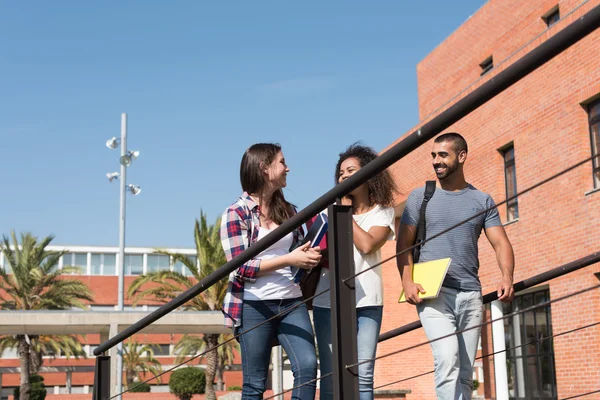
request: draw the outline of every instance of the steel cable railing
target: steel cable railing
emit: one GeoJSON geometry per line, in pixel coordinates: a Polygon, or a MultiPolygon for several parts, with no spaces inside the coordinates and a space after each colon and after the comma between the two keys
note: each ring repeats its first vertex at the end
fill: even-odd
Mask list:
{"type": "MultiPolygon", "coordinates": [[[[447,335],[394,352],[350,365],[346,366],[348,370],[364,363],[386,357],[416,348],[446,338],[474,329],[480,328],[489,324],[517,315],[534,310],[534,309],[544,307],[596,289],[600,288],[599,284],[543,303],[512,313],[505,315],[501,318],[493,319],[482,324],[447,335]]],[[[332,375],[334,373],[329,373],[322,376],[294,387],[290,388],[266,398],[265,400],[273,399],[279,396],[332,375]]],[[[561,336],[598,325],[600,325],[600,321],[599,322],[580,327],[551,336],[556,337],[561,336]]],[[[478,357],[478,359],[490,356],[516,348],[522,347],[540,341],[547,340],[552,337],[548,337],[540,340],[530,342],[504,350],[478,357]]],[[[433,373],[435,371],[429,371],[418,375],[398,381],[393,382],[374,388],[377,389],[433,373]]]]}
{"type": "Polygon", "coordinates": [[[285,390],[279,393],[275,394],[272,395],[263,399],[263,400],[267,400],[275,398],[289,392],[307,385],[333,375],[333,371],[322,376],[316,378],[310,381],[304,383],[285,390]]]}
{"type": "MultiPolygon", "coordinates": [[[[560,333],[534,340],[515,346],[510,347],[505,349],[490,353],[485,354],[478,357],[477,356],[475,360],[483,359],[489,357],[523,347],[533,344],[539,343],[586,329],[599,325],[600,325],[600,321],[565,331],[560,333]]],[[[435,372],[434,369],[426,372],[415,375],[395,381],[386,383],[376,387],[374,389],[379,389],[400,383],[431,374],[435,372]]]]}
{"type": "MultiPolygon", "coordinates": [[[[206,350],[199,354],[193,356],[155,376],[154,376],[111,397],[112,399],[132,390],[137,386],[150,382],[182,366],[215,350],[222,346],[259,327],[267,323],[284,315],[319,296],[324,294],[330,291],[330,289],[326,289],[311,296],[249,329],[239,334],[234,336],[214,347],[206,350]]],[[[421,245],[442,235],[450,232],[463,224],[500,206],[551,181],[596,158],[592,156],[573,165],[525,189],[514,196],[510,197],[499,203],[468,218],[433,236],[425,239],[421,245]]],[[[375,268],[393,259],[402,254],[415,248],[417,246],[411,246],[371,267],[352,276],[343,280],[344,284],[367,271],[375,268]]],[[[286,393],[297,388],[295,387],[273,396],[274,397],[286,393]]],[[[372,360],[367,360],[352,366],[356,366],[372,360]]],[[[299,386],[300,387],[313,382],[311,381],[299,386]]],[[[316,379],[322,379],[322,377],[316,379]]]]}
{"type": "MultiPolygon", "coordinates": [[[[331,289],[326,289],[291,306],[273,316],[250,328],[239,334],[235,335],[213,347],[193,356],[170,368],[164,371],[117,394],[109,398],[109,400],[117,397],[132,390],[137,387],[152,381],[190,362],[207,354],[212,351],[216,350],[222,346],[235,340],[247,333],[248,333],[280,317],[285,315],[304,304],[329,291],[331,289]]],[[[313,382],[305,382],[302,386],[313,382]]]]}
{"type": "MultiPolygon", "coordinates": [[[[550,336],[528,342],[520,345],[507,348],[503,350],[490,353],[477,357],[476,360],[485,358],[522,347],[562,336],[579,331],[599,325],[600,325],[599,321],[594,323],[590,324],[566,331],[550,336]]],[[[389,386],[428,375],[434,373],[434,369],[427,372],[419,374],[406,378],[397,381],[391,382],[375,387],[374,390],[380,389],[389,386]]],[[[314,382],[332,375],[331,372],[320,377],[300,385],[292,387],[277,394],[265,398],[265,400],[269,400],[298,388],[314,382]]],[[[580,396],[592,394],[597,392],[591,392],[580,396]]],[[[569,399],[579,397],[577,396],[573,397],[569,397],[569,399]]]]}
{"type": "MultiPolygon", "coordinates": [[[[600,250],[596,252],[551,269],[521,281],[514,283],[514,291],[519,292],[579,270],[586,267],[594,264],[600,262],[600,250]]],[[[386,341],[402,334],[410,332],[421,327],[421,322],[417,320],[379,335],[379,342],[386,341]]],[[[483,295],[483,303],[487,304],[497,299],[497,292],[494,291],[483,295]]]]}
{"type": "Polygon", "coordinates": [[[505,319],[531,311],[535,309],[548,306],[555,303],[560,302],[584,293],[600,288],[600,284],[598,284],[560,297],[555,299],[540,303],[530,307],[504,315],[501,317],[487,321],[483,323],[461,330],[423,342],[398,350],[352,364],[345,366],[347,370],[365,363],[375,361],[408,351],[435,342],[469,331],[476,329],[479,329],[495,322],[502,321],[505,319]]]}
{"type": "Polygon", "coordinates": [[[577,398],[585,397],[590,395],[600,393],[600,390],[597,390],[593,391],[577,395],[565,398],[559,399],[562,400],[569,400],[577,398]]]}
{"type": "MultiPolygon", "coordinates": [[[[292,218],[250,248],[246,249],[241,255],[230,261],[198,283],[155,311],[98,346],[94,351],[94,355],[99,356],[160,318],[193,298],[246,262],[251,259],[308,220],[314,215],[339,198],[345,195],[426,142],[445,129],[482,105],[594,31],[600,26],[600,6],[596,6],[580,18],[558,32],[547,40],[470,93],[413,132],[359,171],[349,179],[338,185],[320,197],[292,218]]],[[[106,389],[106,385],[100,383],[99,387],[106,389]]],[[[104,400],[104,394],[97,394],[104,400]]],[[[353,278],[349,277],[343,283],[353,278]]]]}
{"type": "MultiPolygon", "coordinates": [[[[425,243],[451,231],[473,219],[511,201],[516,198],[534,190],[550,182],[592,160],[600,155],[592,156],[580,161],[561,171],[535,184],[500,202],[489,208],[477,213],[470,217],[454,225],[443,231],[424,240],[420,245],[425,243]]],[[[418,245],[414,245],[382,261],[348,278],[343,279],[342,283],[346,283],[355,278],[368,271],[378,267],[402,254],[415,248],[418,245]]],[[[267,399],[273,398],[313,382],[312,381],[286,390],[267,399]]],[[[327,289],[305,300],[305,302],[328,292],[331,289],[327,289]]],[[[366,360],[346,367],[349,368],[374,360],[366,360]]],[[[316,379],[316,381],[330,375],[329,374],[316,379]]],[[[462,331],[454,333],[455,334],[462,333],[462,331]]],[[[427,371],[424,375],[431,373],[427,371]]],[[[428,344],[429,342],[423,343],[428,344]]]]}
{"type": "Polygon", "coordinates": [[[276,242],[305,222],[328,205],[351,191],[424,143],[520,80],[600,27],[600,6],[596,6],[582,17],[570,24],[486,82],[432,119],[424,124],[417,131],[405,136],[403,140],[395,145],[348,179],[323,195],[267,236],[194,286],[139,321],[98,346],[94,351],[94,356],[99,356],[116,345],[185,303],[276,242]]]}
{"type": "Polygon", "coordinates": [[[356,274],[342,281],[345,283],[369,271],[382,265],[387,262],[392,260],[403,254],[412,250],[457,228],[471,220],[487,213],[531,191],[563,175],[596,158],[600,158],[600,154],[592,156],[580,161],[561,171],[543,180],[492,206],[479,212],[464,220],[436,234],[426,238],[423,242],[411,246],[356,274]]]}

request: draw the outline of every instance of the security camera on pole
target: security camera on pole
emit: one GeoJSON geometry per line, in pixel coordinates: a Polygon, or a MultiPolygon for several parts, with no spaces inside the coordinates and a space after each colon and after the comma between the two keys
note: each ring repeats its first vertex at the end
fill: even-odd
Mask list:
{"type": "MultiPolygon", "coordinates": [[[[126,192],[129,191],[135,196],[141,193],[141,189],[138,185],[127,184],[126,176],[127,168],[131,165],[133,161],[139,157],[139,151],[131,151],[127,150],[127,114],[121,113],[121,156],[119,160],[121,165],[120,169],[120,173],[114,172],[105,174],[111,183],[114,179],[120,179],[120,206],[119,229],[119,245],[118,268],[118,311],[124,311],[124,268],[125,246],[125,227],[126,205],[126,192]]],[[[122,388],[123,354],[122,343],[119,343],[117,350],[116,384],[115,389],[116,393],[122,393],[122,388]]],[[[106,146],[110,149],[115,149],[119,146],[119,142],[117,138],[113,137],[106,142],[106,146]]],[[[120,395],[117,399],[121,399],[120,395]]]]}

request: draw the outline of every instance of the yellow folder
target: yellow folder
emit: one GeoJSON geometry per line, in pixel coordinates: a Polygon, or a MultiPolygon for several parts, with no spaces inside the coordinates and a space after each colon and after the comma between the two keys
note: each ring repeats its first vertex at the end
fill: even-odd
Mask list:
{"type": "MultiPolygon", "coordinates": [[[[451,262],[451,258],[445,258],[426,262],[414,264],[412,274],[413,282],[420,284],[427,293],[419,293],[420,298],[424,299],[437,297],[451,262]]],[[[406,302],[404,290],[402,290],[398,302],[406,302]]]]}

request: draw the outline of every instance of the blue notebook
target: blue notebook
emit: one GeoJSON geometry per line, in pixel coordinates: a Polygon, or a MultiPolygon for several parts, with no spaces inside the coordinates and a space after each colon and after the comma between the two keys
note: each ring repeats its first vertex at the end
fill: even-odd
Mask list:
{"type": "MultiPolygon", "coordinates": [[[[311,242],[311,247],[316,247],[320,243],[328,229],[328,219],[326,213],[319,213],[313,222],[313,224],[304,238],[300,245],[303,245],[309,241],[311,242]]],[[[292,267],[292,274],[294,277],[294,282],[299,283],[305,272],[303,268],[292,267]]]]}

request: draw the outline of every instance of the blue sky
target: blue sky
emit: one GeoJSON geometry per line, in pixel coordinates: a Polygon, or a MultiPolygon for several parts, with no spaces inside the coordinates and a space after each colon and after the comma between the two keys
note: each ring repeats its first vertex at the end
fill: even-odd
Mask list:
{"type": "Polygon", "coordinates": [[[193,221],[203,209],[212,221],[240,194],[239,164],[243,151],[254,142],[280,142],[291,170],[285,196],[301,208],[330,188],[337,156],[347,145],[360,140],[380,151],[418,123],[416,64],[486,2],[482,0],[441,1],[310,1],[294,2],[108,1],[0,2],[0,157],[3,173],[0,219],[0,233],[28,231],[38,236],[56,235],[55,244],[118,245],[119,183],[109,183],[104,174],[118,170],[118,151],[105,148],[105,140],[120,135],[120,113],[129,114],[128,148],[141,151],[140,157],[128,170],[128,182],[142,186],[141,195],[127,198],[127,246],[192,247],[193,221]]]}

